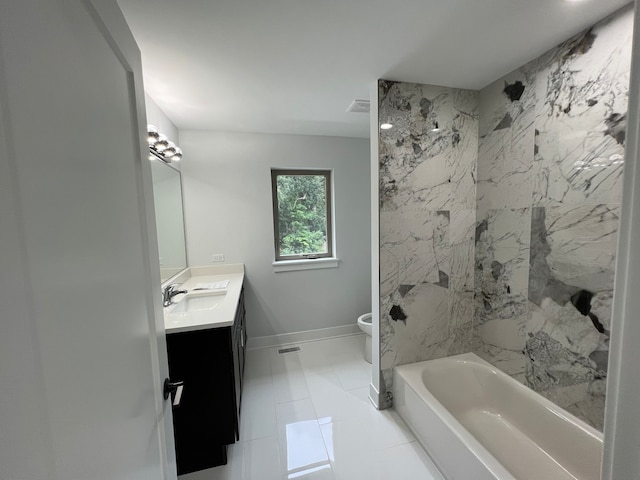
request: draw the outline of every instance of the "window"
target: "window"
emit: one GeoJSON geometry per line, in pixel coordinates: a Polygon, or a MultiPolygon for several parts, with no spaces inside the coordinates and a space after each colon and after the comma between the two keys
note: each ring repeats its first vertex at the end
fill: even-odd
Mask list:
{"type": "Polygon", "coordinates": [[[274,240],[276,261],[329,258],[333,257],[331,187],[331,172],[326,170],[280,170],[272,169],[272,195],[274,218],[274,240]]]}

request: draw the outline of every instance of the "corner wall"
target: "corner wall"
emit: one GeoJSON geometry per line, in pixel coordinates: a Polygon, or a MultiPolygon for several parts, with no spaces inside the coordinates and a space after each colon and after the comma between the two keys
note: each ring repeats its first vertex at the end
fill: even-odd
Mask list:
{"type": "MultiPolygon", "coordinates": [[[[160,133],[164,134],[177,145],[180,146],[179,132],[177,128],[156,103],[148,94],[145,94],[145,104],[147,120],[147,123],[155,126],[159,129],[160,133]]],[[[180,162],[174,162],[173,166],[180,167],[180,162]]]]}
{"type": "Polygon", "coordinates": [[[393,366],[472,351],[602,431],[616,244],[622,189],[622,177],[634,5],[630,5],[478,92],[379,80],[379,123],[392,123],[395,128],[379,131],[380,210],[380,342],[383,406],[390,406],[393,366]],[[428,129],[437,120],[442,130],[436,134],[428,129]]]}
{"type": "Polygon", "coordinates": [[[480,91],[480,132],[478,164],[474,352],[602,431],[616,244],[622,189],[622,176],[633,23],[632,4],[617,13],[480,91]]]}
{"type": "Polygon", "coordinates": [[[470,351],[473,311],[473,269],[475,214],[475,185],[478,129],[477,92],[449,88],[379,80],[379,123],[391,123],[394,128],[379,131],[380,280],[380,302],[381,408],[392,403],[391,392],[392,370],[394,366],[470,351]],[[440,129],[436,132],[431,131],[436,121],[440,129]]]}

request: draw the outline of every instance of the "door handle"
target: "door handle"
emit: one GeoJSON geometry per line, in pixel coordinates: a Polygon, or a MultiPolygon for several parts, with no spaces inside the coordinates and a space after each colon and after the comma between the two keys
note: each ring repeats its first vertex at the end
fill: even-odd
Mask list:
{"type": "Polygon", "coordinates": [[[164,382],[163,390],[163,394],[165,401],[173,394],[172,406],[177,407],[180,405],[182,395],[184,387],[184,381],[170,382],[167,377],[164,382]]]}

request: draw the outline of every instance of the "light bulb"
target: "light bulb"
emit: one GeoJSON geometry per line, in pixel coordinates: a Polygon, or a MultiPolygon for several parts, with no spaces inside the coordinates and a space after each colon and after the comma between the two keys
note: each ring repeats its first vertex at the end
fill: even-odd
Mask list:
{"type": "Polygon", "coordinates": [[[147,128],[148,135],[147,140],[149,144],[153,144],[157,141],[159,136],[159,132],[157,128],[153,125],[149,124],[147,128]]]}

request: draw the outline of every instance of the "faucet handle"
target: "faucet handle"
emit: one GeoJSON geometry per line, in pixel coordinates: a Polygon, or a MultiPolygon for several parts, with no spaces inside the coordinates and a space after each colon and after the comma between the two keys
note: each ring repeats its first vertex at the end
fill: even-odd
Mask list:
{"type": "Polygon", "coordinates": [[[166,307],[172,304],[172,298],[179,294],[185,294],[189,292],[185,289],[179,290],[175,288],[178,287],[178,283],[173,283],[168,285],[164,288],[162,292],[163,302],[163,306],[166,307]]]}
{"type": "Polygon", "coordinates": [[[167,307],[170,303],[170,297],[173,290],[177,285],[176,283],[173,283],[166,286],[162,289],[162,292],[163,306],[167,307]]]}

